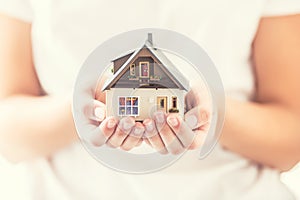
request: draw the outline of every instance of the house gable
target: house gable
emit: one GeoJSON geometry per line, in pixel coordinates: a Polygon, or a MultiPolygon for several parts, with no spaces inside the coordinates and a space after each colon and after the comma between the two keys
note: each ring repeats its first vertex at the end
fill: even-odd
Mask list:
{"type": "Polygon", "coordinates": [[[125,57],[129,57],[126,61],[122,60],[123,64],[117,71],[115,71],[113,76],[110,80],[106,82],[101,91],[107,90],[111,88],[172,88],[176,88],[184,90],[188,90],[188,82],[165,55],[159,50],[153,47],[149,41],[146,41],[144,45],[133,53],[131,53],[119,58],[122,59],[125,57]]]}
{"type": "Polygon", "coordinates": [[[165,72],[164,68],[157,58],[145,47],[140,50],[140,51],[132,61],[125,67],[121,73],[120,78],[110,87],[115,88],[171,88],[179,88],[179,86],[171,79],[170,74],[165,72]],[[148,69],[147,76],[143,77],[143,72],[142,74],[143,67],[142,63],[148,64],[148,69]]]}

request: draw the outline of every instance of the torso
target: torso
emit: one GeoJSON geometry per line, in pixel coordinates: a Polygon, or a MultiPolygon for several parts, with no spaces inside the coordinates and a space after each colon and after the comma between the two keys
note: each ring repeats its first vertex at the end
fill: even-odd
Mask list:
{"type": "MultiPolygon", "coordinates": [[[[215,63],[221,76],[227,95],[244,100],[249,100],[253,92],[254,86],[254,79],[250,62],[251,46],[265,1],[259,0],[240,1],[236,0],[224,1],[213,0],[209,1],[200,0],[188,0],[183,2],[178,0],[152,1],[133,0],[123,1],[112,0],[108,1],[90,1],[46,0],[42,2],[37,0],[32,0],[35,16],[33,24],[33,45],[35,66],[42,85],[49,94],[57,95],[72,91],[75,79],[81,65],[90,52],[102,42],[116,34],[133,29],[151,27],[169,29],[185,34],[204,48],[215,63]]],[[[67,199],[94,199],[98,198],[111,199],[171,199],[257,199],[265,187],[272,188],[273,193],[265,194],[274,199],[288,199],[289,195],[277,179],[278,173],[266,168],[259,168],[253,163],[233,153],[224,151],[219,145],[205,160],[199,160],[196,151],[191,151],[169,168],[154,174],[136,176],[118,173],[106,168],[91,158],[80,145],[76,144],[53,156],[51,161],[38,161],[36,166],[43,166],[48,162],[49,168],[43,170],[55,179],[60,188],[60,192],[67,199]],[[273,183],[265,182],[273,178],[273,183]]],[[[51,188],[45,187],[45,193],[51,193],[51,188]]],[[[51,184],[45,176],[44,184],[51,184]]]]}

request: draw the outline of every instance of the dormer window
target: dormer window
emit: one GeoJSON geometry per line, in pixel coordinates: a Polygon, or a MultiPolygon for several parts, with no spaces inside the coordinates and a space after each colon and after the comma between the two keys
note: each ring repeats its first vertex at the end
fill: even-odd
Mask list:
{"type": "Polygon", "coordinates": [[[141,62],[139,63],[140,67],[140,77],[143,78],[149,78],[149,62],[141,62]]]}
{"type": "Polygon", "coordinates": [[[135,76],[135,64],[131,64],[130,67],[130,74],[131,76],[135,76]]]}

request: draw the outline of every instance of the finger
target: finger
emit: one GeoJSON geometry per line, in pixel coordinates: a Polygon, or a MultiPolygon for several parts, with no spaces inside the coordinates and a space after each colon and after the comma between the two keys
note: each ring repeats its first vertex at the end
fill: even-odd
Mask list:
{"type": "Polygon", "coordinates": [[[85,106],[84,110],[85,116],[89,119],[100,122],[104,120],[106,116],[106,105],[103,103],[97,100],[94,100],[94,99],[86,106],[85,106]]]}
{"type": "Polygon", "coordinates": [[[189,147],[192,143],[194,139],[195,134],[191,128],[177,115],[179,114],[177,114],[172,113],[167,116],[167,122],[169,126],[176,135],[179,140],[183,146],[185,148],[189,147]]]}
{"type": "Polygon", "coordinates": [[[193,108],[198,105],[199,105],[199,99],[196,91],[194,88],[190,90],[185,96],[185,101],[186,109],[189,110],[193,108]]]}
{"type": "Polygon", "coordinates": [[[209,121],[210,115],[208,110],[200,106],[197,106],[190,110],[185,114],[185,121],[190,128],[194,130],[195,129],[199,128],[204,125],[208,123],[209,121]]]}
{"type": "Polygon", "coordinates": [[[99,101],[95,100],[94,101],[94,115],[97,121],[103,121],[105,119],[106,115],[106,105],[99,101]]]}
{"type": "Polygon", "coordinates": [[[121,145],[131,131],[132,128],[134,127],[135,123],[134,119],[130,117],[126,117],[121,119],[115,131],[109,139],[108,138],[107,144],[108,146],[116,148],[121,146],[121,145]]]}
{"type": "Polygon", "coordinates": [[[104,144],[105,144],[108,139],[114,132],[118,123],[118,120],[113,117],[108,117],[110,118],[106,118],[92,133],[91,142],[94,146],[101,146],[104,144]]]}
{"type": "Polygon", "coordinates": [[[144,138],[143,137],[143,141],[145,141],[145,143],[152,147],[153,147],[149,140],[150,139],[144,138]]]}
{"type": "Polygon", "coordinates": [[[190,150],[194,150],[200,148],[204,143],[207,135],[206,132],[207,131],[198,130],[194,131],[195,135],[195,136],[193,141],[188,148],[190,150]]]}
{"type": "Polygon", "coordinates": [[[164,144],[156,128],[155,123],[152,119],[147,119],[143,121],[143,123],[145,127],[145,141],[157,151],[162,154],[164,154],[168,153],[167,149],[166,149],[164,144]]]}
{"type": "Polygon", "coordinates": [[[154,115],[156,126],[160,136],[164,144],[168,151],[169,152],[175,155],[177,155],[183,153],[184,149],[181,143],[173,132],[169,126],[166,122],[166,118],[165,113],[161,111],[157,111],[154,115]]]}
{"type": "Polygon", "coordinates": [[[128,151],[135,147],[138,143],[142,137],[145,129],[144,130],[144,126],[139,122],[138,121],[135,125],[134,129],[133,127],[130,133],[126,138],[123,143],[122,142],[121,149],[128,151]]]}
{"type": "Polygon", "coordinates": [[[189,147],[189,149],[192,150],[196,149],[202,146],[204,143],[206,139],[210,124],[208,123],[206,124],[195,130],[194,129],[195,137],[193,142],[189,147]]]}
{"type": "Polygon", "coordinates": [[[102,88],[105,83],[109,78],[109,74],[105,73],[104,72],[101,76],[101,77],[97,84],[95,96],[95,100],[96,98],[97,100],[105,103],[106,99],[106,92],[102,92],[102,88]]]}
{"type": "Polygon", "coordinates": [[[140,146],[142,144],[143,140],[141,137],[136,145],[136,147],[140,146]]]}

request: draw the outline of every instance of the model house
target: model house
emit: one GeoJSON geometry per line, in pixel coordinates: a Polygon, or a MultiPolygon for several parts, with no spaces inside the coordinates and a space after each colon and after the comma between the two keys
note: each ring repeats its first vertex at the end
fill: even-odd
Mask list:
{"type": "Polygon", "coordinates": [[[167,113],[172,112],[176,112],[183,116],[184,112],[184,97],[189,88],[189,83],[187,80],[164,54],[161,50],[155,48],[152,39],[152,35],[150,32],[146,41],[140,48],[133,52],[121,56],[113,60],[113,76],[106,82],[102,88],[102,92],[106,91],[106,96],[107,116],[132,116],[136,118],[136,121],[141,121],[147,118],[151,118],[154,111],[159,110],[163,110],[167,113]]]}

